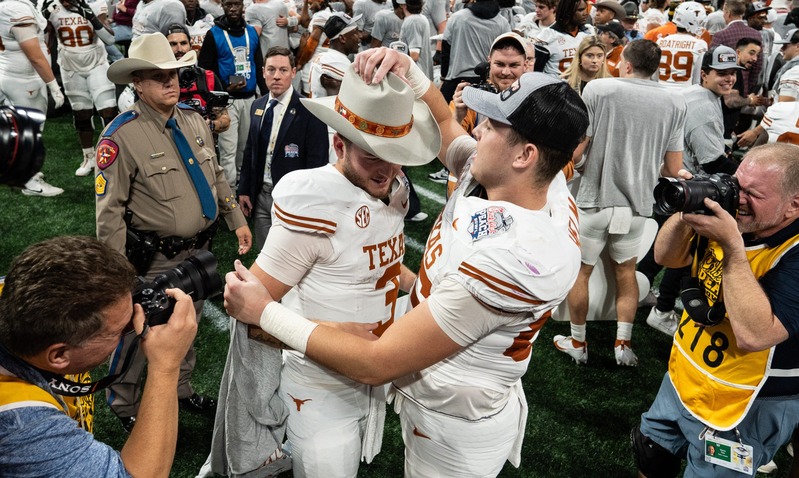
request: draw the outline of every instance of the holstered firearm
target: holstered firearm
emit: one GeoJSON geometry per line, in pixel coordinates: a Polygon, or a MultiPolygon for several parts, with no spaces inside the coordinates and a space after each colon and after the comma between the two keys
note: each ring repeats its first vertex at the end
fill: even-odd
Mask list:
{"type": "Polygon", "coordinates": [[[126,231],[126,256],[131,264],[136,268],[137,274],[144,275],[149,268],[158,249],[159,239],[157,234],[153,232],[138,231],[130,225],[130,220],[132,216],[132,212],[127,209],[125,213],[126,231]]]}

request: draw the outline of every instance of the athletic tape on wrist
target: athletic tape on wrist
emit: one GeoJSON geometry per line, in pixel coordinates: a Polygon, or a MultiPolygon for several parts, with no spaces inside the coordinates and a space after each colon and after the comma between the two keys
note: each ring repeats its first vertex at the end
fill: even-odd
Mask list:
{"type": "Polygon", "coordinates": [[[264,309],[260,317],[260,327],[265,331],[295,350],[304,354],[306,350],[308,340],[311,334],[318,324],[308,320],[276,302],[271,302],[264,309]]]}
{"type": "Polygon", "coordinates": [[[420,99],[427,91],[431,85],[431,81],[424,73],[414,61],[410,59],[411,66],[406,74],[406,78],[408,81],[415,94],[415,99],[420,99]]]}

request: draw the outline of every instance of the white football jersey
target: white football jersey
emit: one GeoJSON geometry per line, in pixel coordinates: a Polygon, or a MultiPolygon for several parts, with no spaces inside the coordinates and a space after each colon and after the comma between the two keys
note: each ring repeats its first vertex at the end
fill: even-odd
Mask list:
{"type": "Polygon", "coordinates": [[[189,32],[191,48],[199,54],[201,48],[206,34],[214,25],[214,17],[208,14],[203,18],[198,20],[192,25],[187,26],[189,32]]]}
{"type": "Polygon", "coordinates": [[[689,34],[683,33],[676,33],[658,39],[657,43],[662,52],[659,70],[659,78],[661,83],[671,88],[683,88],[700,82],[700,78],[702,59],[708,47],[705,41],[689,34]]]}
{"type": "MultiPolygon", "coordinates": [[[[320,168],[293,171],[282,178],[273,191],[273,224],[297,232],[324,235],[331,242],[333,253],[327,260],[316,262],[283,299],[283,304],[304,317],[339,322],[381,322],[380,333],[393,322],[397,297],[399,293],[399,278],[405,249],[403,232],[404,218],[408,208],[409,186],[407,178],[401,174],[394,182],[388,204],[373,197],[352,183],[331,165],[320,168]]],[[[316,379],[325,383],[340,381],[321,370],[316,379]]]]}
{"type": "MultiPolygon", "coordinates": [[[[394,385],[399,391],[427,408],[469,419],[479,419],[503,406],[510,395],[510,389],[527,370],[533,342],[554,308],[562,302],[576,279],[580,264],[579,235],[576,205],[567,188],[564,175],[560,172],[549,187],[547,207],[537,211],[529,210],[508,202],[487,200],[467,194],[476,187],[467,163],[460,183],[439,217],[428,238],[419,273],[411,294],[411,304],[415,306],[431,295],[444,280],[454,279],[478,300],[496,310],[500,325],[448,358],[419,372],[395,381],[394,385]],[[460,399],[454,399],[452,389],[459,390],[460,399]]],[[[480,325],[471,324],[468,314],[456,328],[472,331],[480,325]]]]}
{"type": "Polygon", "coordinates": [[[782,102],[776,103],[769,107],[764,116],[762,122],[763,127],[768,134],[768,143],[781,142],[795,144],[799,145],[799,102],[782,102]]]}
{"type": "Polygon", "coordinates": [[[580,31],[574,36],[562,33],[550,28],[543,28],[532,41],[539,47],[542,47],[549,51],[550,57],[542,72],[558,78],[569,66],[574,58],[578,47],[583,38],[588,37],[588,33],[580,31]]]}
{"type": "Polygon", "coordinates": [[[28,78],[32,77],[39,78],[32,65],[20,48],[19,44],[11,33],[11,29],[17,26],[31,24],[37,25],[39,29],[39,42],[45,57],[49,59],[50,55],[44,42],[44,32],[47,22],[34,5],[26,0],[2,0],[0,4],[0,42],[2,46],[0,50],[0,71],[2,75],[18,78],[28,78]]]}
{"type": "MultiPolygon", "coordinates": [[[[61,67],[67,70],[81,72],[87,72],[93,70],[103,63],[107,63],[107,55],[104,44],[97,36],[93,27],[90,22],[79,14],[68,11],[60,2],[56,2],[49,19],[56,33],[58,44],[58,62],[61,67]]],[[[99,0],[88,4],[96,16],[107,15],[108,9],[106,0],[99,0]]]]}

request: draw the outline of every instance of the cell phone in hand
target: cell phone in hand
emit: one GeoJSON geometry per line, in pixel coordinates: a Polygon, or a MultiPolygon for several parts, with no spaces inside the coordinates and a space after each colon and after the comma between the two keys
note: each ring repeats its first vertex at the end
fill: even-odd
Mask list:
{"type": "Polygon", "coordinates": [[[231,85],[244,84],[246,81],[245,77],[238,75],[230,75],[229,78],[229,84],[231,85]]]}

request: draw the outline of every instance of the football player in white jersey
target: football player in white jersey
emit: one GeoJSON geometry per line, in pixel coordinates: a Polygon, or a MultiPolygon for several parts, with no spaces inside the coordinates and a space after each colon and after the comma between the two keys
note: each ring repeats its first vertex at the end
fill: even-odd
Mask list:
{"type": "Polygon", "coordinates": [[[588,125],[587,110],[576,92],[561,80],[538,73],[526,73],[500,95],[466,87],[463,98],[467,105],[487,118],[475,130],[476,141],[456,123],[440,93],[406,55],[384,48],[360,53],[355,62],[368,82],[380,81],[388,70],[405,75],[416,94],[428,103],[443,133],[440,155],[450,170],[459,173],[460,182],[430,234],[411,301],[417,305],[377,338],[365,333],[376,325],[350,324],[349,333],[304,319],[268,298],[264,287],[239,262],[228,276],[224,303],[233,317],[260,327],[307,357],[361,382],[375,385],[393,381],[391,395],[400,417],[405,445],[405,476],[497,476],[507,459],[518,467],[527,411],[520,379],[527,369],[533,342],[555,306],[562,302],[577,277],[580,261],[576,208],[561,171],[570,161],[588,125]]]}
{"type": "Polygon", "coordinates": [[[704,29],[704,22],[706,18],[706,11],[703,5],[697,2],[689,1],[677,6],[672,20],[678,32],[658,39],[657,43],[662,52],[659,70],[659,80],[666,86],[680,89],[700,82],[700,76],[702,61],[702,57],[708,49],[707,43],[698,37],[704,29]]]}
{"type": "MultiPolygon", "coordinates": [[[[47,113],[47,90],[52,95],[56,109],[63,105],[64,97],[55,78],[50,64],[49,53],[44,42],[44,31],[47,24],[45,19],[29,0],[2,0],[0,4],[0,103],[28,107],[47,113]]],[[[53,196],[63,193],[62,189],[50,185],[44,181],[41,173],[37,173],[27,182],[22,190],[23,194],[37,196],[53,196]]]]}
{"type": "Polygon", "coordinates": [[[588,17],[586,0],[559,0],[556,12],[556,21],[548,28],[541,29],[532,40],[535,45],[535,63],[534,70],[545,73],[558,79],[566,70],[572,61],[579,45],[584,37],[593,34],[593,28],[585,25],[588,17]]]}
{"type": "MultiPolygon", "coordinates": [[[[332,138],[338,162],[316,169],[294,171],[284,176],[273,190],[272,228],[251,271],[266,288],[290,310],[331,322],[380,321],[381,332],[393,322],[398,294],[411,289],[415,275],[401,264],[405,250],[403,225],[409,202],[409,184],[399,167],[425,164],[435,158],[441,142],[438,127],[427,106],[414,98],[413,92],[399,77],[380,85],[367,86],[348,65],[338,96],[302,101],[309,111],[338,132],[332,138]]],[[[288,412],[286,432],[293,463],[294,477],[356,477],[361,458],[369,462],[380,449],[385,408],[385,388],[364,385],[323,367],[296,350],[284,352],[279,384],[255,379],[257,390],[234,391],[242,373],[250,367],[280,367],[279,350],[258,342],[265,334],[257,328],[249,328],[242,323],[233,323],[230,349],[221,389],[229,394],[221,397],[216,428],[223,417],[226,423],[225,446],[229,455],[251,449],[249,466],[214,471],[240,475],[268,462],[275,449],[256,443],[280,432],[281,412],[288,412]],[[271,397],[279,397],[286,405],[269,413],[271,397]],[[241,417],[225,415],[225,410],[241,410],[241,417]],[[238,426],[237,417],[247,424],[245,430],[238,426]]],[[[257,470],[260,477],[277,470],[257,470]]]]}
{"type": "Polygon", "coordinates": [[[105,46],[114,44],[114,32],[106,25],[107,7],[105,0],[99,0],[89,5],[83,0],[52,0],[45,3],[43,10],[58,39],[58,63],[60,67],[64,89],[73,111],[75,127],[77,131],[83,154],[82,163],[75,173],[76,176],[86,176],[93,172],[95,159],[93,113],[95,108],[105,124],[110,123],[117,114],[114,84],[107,78],[106,73],[109,67],[105,46]]]}

